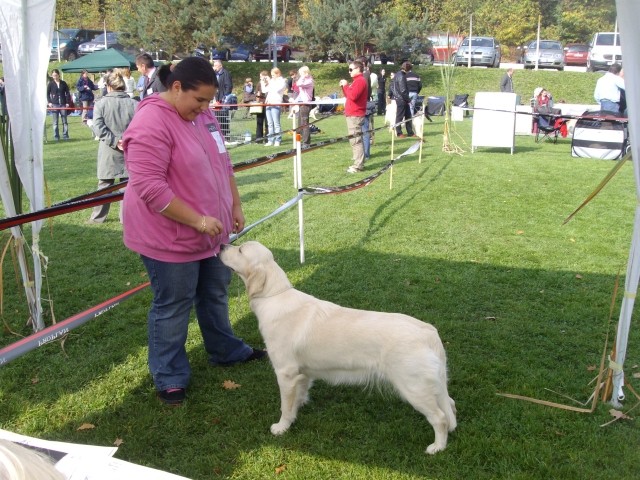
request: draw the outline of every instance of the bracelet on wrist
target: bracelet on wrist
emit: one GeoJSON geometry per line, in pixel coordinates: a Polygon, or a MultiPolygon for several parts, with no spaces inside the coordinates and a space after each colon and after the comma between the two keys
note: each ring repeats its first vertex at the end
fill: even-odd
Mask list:
{"type": "Polygon", "coordinates": [[[206,216],[203,215],[201,220],[200,231],[201,233],[205,233],[207,228],[206,225],[206,216]]]}

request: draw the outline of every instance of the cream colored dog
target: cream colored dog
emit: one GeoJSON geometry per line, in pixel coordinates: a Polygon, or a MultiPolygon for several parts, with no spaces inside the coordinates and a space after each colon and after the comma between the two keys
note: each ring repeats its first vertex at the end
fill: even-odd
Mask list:
{"type": "MultiPolygon", "coordinates": [[[[395,137],[396,131],[393,125],[395,125],[396,121],[397,104],[396,104],[395,100],[391,100],[391,102],[386,105],[386,109],[384,119],[384,125],[389,125],[389,130],[395,137]]],[[[412,118],[412,125],[414,133],[421,138],[423,135],[425,115],[417,115],[412,118]]]]}
{"type": "Polygon", "coordinates": [[[295,420],[299,408],[308,401],[308,392],[314,379],[321,379],[333,384],[369,385],[379,383],[388,383],[417,410],[425,415],[435,432],[435,441],[427,447],[426,453],[433,454],[446,448],[448,433],[456,429],[455,402],[448,396],[446,358],[442,343],[434,326],[403,314],[366,311],[347,308],[315,298],[293,288],[285,273],[276,263],[270,250],[257,242],[247,242],[238,247],[226,245],[220,253],[221,261],[236,272],[245,284],[251,308],[257,317],[260,329],[276,374],[281,396],[281,419],[270,427],[274,436],[285,433],[295,420]]]}

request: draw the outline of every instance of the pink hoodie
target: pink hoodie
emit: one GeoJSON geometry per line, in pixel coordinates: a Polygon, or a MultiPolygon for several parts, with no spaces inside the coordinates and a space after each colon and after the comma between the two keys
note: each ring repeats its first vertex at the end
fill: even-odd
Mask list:
{"type": "Polygon", "coordinates": [[[232,229],[232,197],[229,177],[233,175],[233,168],[216,118],[208,111],[199,115],[194,122],[183,120],[171,105],[157,95],[151,95],[142,101],[123,137],[126,167],[129,174],[129,181],[124,196],[124,243],[130,249],[145,256],[162,261],[179,263],[199,260],[218,254],[221,244],[228,242],[228,237],[232,229]],[[178,197],[192,207],[198,213],[218,218],[224,225],[225,233],[213,238],[187,226],[165,217],[160,212],[165,209],[174,197],[178,197]]]}

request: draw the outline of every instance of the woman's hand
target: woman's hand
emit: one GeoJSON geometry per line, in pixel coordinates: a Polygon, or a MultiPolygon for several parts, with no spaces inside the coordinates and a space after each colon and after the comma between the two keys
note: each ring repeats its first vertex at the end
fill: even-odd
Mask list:
{"type": "Polygon", "coordinates": [[[219,235],[223,231],[223,227],[222,222],[218,219],[214,217],[208,216],[201,216],[200,224],[196,227],[200,233],[206,234],[212,237],[219,235]]]}
{"type": "Polygon", "coordinates": [[[232,223],[233,221],[232,233],[239,233],[244,229],[245,225],[245,218],[240,204],[232,206],[232,223]]]}

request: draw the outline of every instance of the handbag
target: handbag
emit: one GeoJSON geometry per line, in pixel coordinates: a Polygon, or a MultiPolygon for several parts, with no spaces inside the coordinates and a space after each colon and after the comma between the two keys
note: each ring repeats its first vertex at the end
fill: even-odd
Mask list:
{"type": "Polygon", "coordinates": [[[263,107],[262,105],[255,102],[254,103],[256,104],[249,107],[249,114],[256,114],[254,115],[261,114],[263,111],[263,107]]]}

